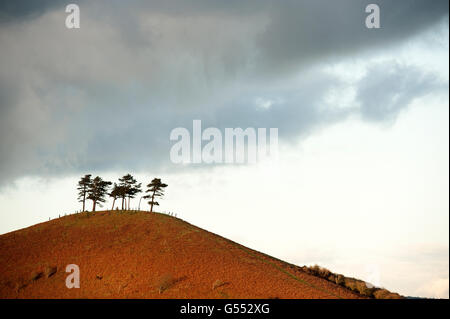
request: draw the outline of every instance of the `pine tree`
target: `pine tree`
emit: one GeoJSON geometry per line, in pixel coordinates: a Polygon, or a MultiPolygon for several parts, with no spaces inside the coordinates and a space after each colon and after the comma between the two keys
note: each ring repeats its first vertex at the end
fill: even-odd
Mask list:
{"type": "Polygon", "coordinates": [[[119,186],[123,187],[122,191],[124,191],[124,194],[122,194],[122,209],[124,208],[123,203],[126,196],[128,199],[128,209],[130,209],[131,198],[134,198],[137,194],[141,192],[141,183],[138,184],[136,179],[130,174],[128,174],[119,179],[119,183],[120,182],[119,186]]]}
{"type": "Polygon", "coordinates": [[[78,183],[77,191],[78,190],[79,191],[78,194],[78,201],[83,203],[82,211],[85,211],[85,204],[87,192],[88,192],[89,186],[92,182],[91,178],[91,174],[87,174],[83,177],[82,177],[78,183]]]}
{"type": "Polygon", "coordinates": [[[155,199],[155,198],[164,196],[164,188],[168,186],[168,185],[161,182],[161,179],[157,178],[154,178],[151,183],[147,185],[148,188],[146,192],[149,194],[143,197],[151,200],[147,203],[150,205],[150,213],[154,212],[153,211],[153,206],[158,206],[159,204],[155,199]]]}
{"type": "Polygon", "coordinates": [[[127,189],[128,201],[128,209],[130,209],[131,201],[132,198],[136,198],[135,197],[137,194],[142,192],[141,189],[141,185],[143,184],[137,182],[134,178],[131,182],[131,183],[127,189]]]}
{"type": "Polygon", "coordinates": [[[111,209],[112,210],[114,209],[114,205],[117,198],[120,197],[120,186],[118,186],[115,182],[112,190],[109,194],[109,196],[113,198],[113,201],[111,209]]]}
{"type": "Polygon", "coordinates": [[[108,189],[109,187],[112,183],[108,181],[104,181],[98,176],[93,179],[91,184],[89,185],[88,194],[87,192],[88,196],[87,198],[93,201],[93,210],[94,212],[97,204],[98,202],[99,206],[102,206],[101,203],[105,202],[105,197],[108,193],[108,189]]]}
{"type": "Polygon", "coordinates": [[[122,211],[124,207],[123,208],[124,203],[123,201],[126,196],[127,192],[127,187],[118,185],[115,182],[112,190],[109,194],[109,196],[113,198],[112,210],[114,207],[115,202],[118,198],[122,198],[122,211]]]}

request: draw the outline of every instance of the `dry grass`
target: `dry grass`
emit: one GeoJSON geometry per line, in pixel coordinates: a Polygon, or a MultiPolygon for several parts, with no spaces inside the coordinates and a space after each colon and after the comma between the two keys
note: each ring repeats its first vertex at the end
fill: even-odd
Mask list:
{"type": "Polygon", "coordinates": [[[57,267],[55,266],[47,266],[44,273],[45,273],[46,277],[49,278],[55,274],[56,274],[57,270],[57,267]]]}
{"type": "Polygon", "coordinates": [[[159,294],[161,294],[166,290],[170,288],[175,282],[175,280],[171,274],[165,274],[158,279],[157,284],[159,294]]]}
{"type": "Polygon", "coordinates": [[[43,277],[44,273],[41,271],[35,271],[31,273],[31,278],[30,276],[31,281],[36,281],[41,278],[43,277]]]}
{"type": "Polygon", "coordinates": [[[218,279],[213,283],[212,288],[214,290],[220,287],[222,287],[228,284],[228,282],[224,282],[221,280],[218,279]]]}
{"type": "Polygon", "coordinates": [[[315,265],[310,267],[305,266],[300,268],[305,272],[332,282],[360,295],[368,298],[383,299],[399,299],[404,298],[397,293],[393,293],[383,288],[371,287],[365,282],[361,280],[353,278],[343,276],[342,274],[337,274],[333,273],[327,269],[319,266],[315,265]]]}
{"type": "Polygon", "coordinates": [[[69,215],[14,232],[0,235],[0,298],[218,298],[267,298],[275,296],[281,298],[361,298],[360,294],[336,284],[341,277],[326,273],[333,281],[300,271],[297,267],[245,247],[173,217],[164,214],[132,211],[99,211],[88,215],[84,213],[69,215]],[[67,264],[75,264],[80,267],[81,289],[66,289],[65,280],[68,275],[64,270],[67,264]],[[30,275],[34,270],[43,273],[33,281],[30,275]],[[217,289],[231,279],[233,283],[222,289],[217,289]],[[160,273],[163,268],[166,274],[160,273]]]}

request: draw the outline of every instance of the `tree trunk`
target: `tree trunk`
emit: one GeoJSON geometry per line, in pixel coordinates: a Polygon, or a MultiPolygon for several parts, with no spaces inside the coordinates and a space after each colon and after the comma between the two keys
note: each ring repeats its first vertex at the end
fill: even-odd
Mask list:
{"type": "Polygon", "coordinates": [[[85,210],[85,206],[86,192],[87,191],[83,190],[84,194],[83,192],[83,213],[85,210]]]}
{"type": "Polygon", "coordinates": [[[93,212],[95,212],[96,205],[96,201],[93,201],[93,212]]]}
{"type": "Polygon", "coordinates": [[[114,196],[112,207],[111,210],[115,209],[114,208],[114,206],[116,199],[114,196]]]}
{"type": "Polygon", "coordinates": [[[152,195],[151,204],[150,213],[152,213],[154,201],[154,198],[156,190],[155,190],[152,195]]]}
{"type": "Polygon", "coordinates": [[[122,198],[122,210],[124,210],[124,202],[125,198],[123,196],[122,198]]]}
{"type": "Polygon", "coordinates": [[[130,197],[128,197],[128,210],[130,210],[130,197]]]}

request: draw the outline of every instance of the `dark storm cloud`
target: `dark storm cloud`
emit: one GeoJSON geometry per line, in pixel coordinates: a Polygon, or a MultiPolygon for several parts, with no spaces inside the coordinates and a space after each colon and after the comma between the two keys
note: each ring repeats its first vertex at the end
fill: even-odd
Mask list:
{"type": "Polygon", "coordinates": [[[376,1],[380,8],[381,28],[369,30],[364,27],[365,20],[368,14],[364,11],[367,5],[375,2],[369,1],[340,0],[342,1],[317,0],[315,1],[287,1],[281,6],[274,6],[269,27],[259,40],[264,52],[263,57],[265,64],[276,70],[280,68],[291,69],[319,59],[325,59],[331,57],[342,56],[359,49],[372,50],[386,49],[387,46],[400,42],[426,29],[444,17],[448,15],[449,5],[448,1],[398,1],[384,0],[376,1]]]}
{"type": "Polygon", "coordinates": [[[418,35],[448,16],[448,1],[380,1],[382,30],[367,30],[364,25],[366,1],[131,1],[79,2],[82,16],[81,30],[67,30],[64,26],[64,2],[34,2],[30,5],[22,1],[0,5],[0,16],[8,18],[0,30],[0,171],[3,182],[25,175],[48,175],[108,169],[138,170],[162,167],[169,162],[170,130],[180,126],[190,128],[194,119],[202,119],[204,127],[278,127],[282,138],[287,140],[306,135],[321,127],[341,120],[352,114],[361,114],[364,119],[379,121],[392,118],[413,99],[442,86],[433,76],[419,69],[390,62],[369,70],[368,75],[355,85],[357,106],[341,110],[326,102],[324,98],[330,90],[342,88],[345,84],[339,77],[321,72],[319,66],[324,63],[336,63],[347,57],[388,51],[389,47],[418,35]],[[279,101],[267,109],[256,106],[255,97],[279,101]]]}
{"type": "MultiPolygon", "coordinates": [[[[57,8],[64,8],[67,4],[72,3],[65,0],[32,0],[34,1],[26,0],[6,0],[0,2],[0,23],[6,23],[10,22],[21,21],[25,19],[29,19],[36,18],[43,14],[47,11],[57,8]]],[[[81,1],[77,1],[78,4],[81,1]]]]}

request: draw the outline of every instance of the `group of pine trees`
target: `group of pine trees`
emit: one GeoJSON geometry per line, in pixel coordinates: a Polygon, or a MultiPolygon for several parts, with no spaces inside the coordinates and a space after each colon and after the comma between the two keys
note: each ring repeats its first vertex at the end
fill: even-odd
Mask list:
{"type": "MultiPolygon", "coordinates": [[[[82,204],[82,211],[86,211],[85,206],[87,200],[92,200],[93,206],[92,211],[95,211],[97,205],[101,206],[106,200],[106,196],[113,198],[112,210],[113,209],[117,199],[121,200],[121,204],[122,210],[126,209],[130,209],[130,203],[132,198],[135,198],[136,195],[142,192],[141,187],[141,183],[137,183],[137,181],[130,173],[118,179],[120,183],[115,183],[111,188],[112,182],[103,180],[102,178],[98,176],[92,179],[91,174],[87,174],[82,177],[78,183],[78,199],[82,204]]],[[[145,199],[149,199],[148,203],[150,206],[150,212],[153,212],[153,206],[158,206],[159,204],[156,199],[163,196],[164,190],[168,185],[161,182],[160,178],[155,178],[147,186],[146,195],[141,197],[145,199]]]]}

